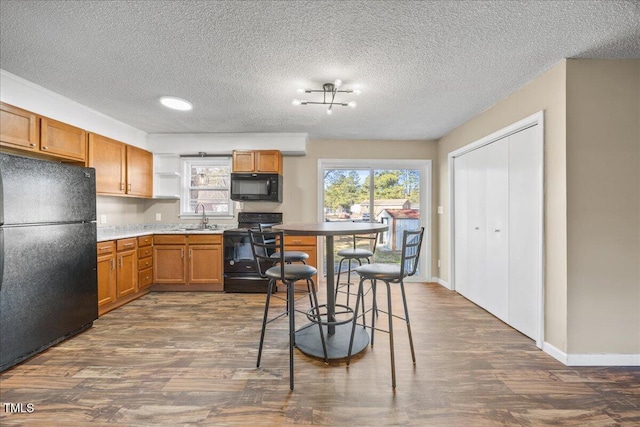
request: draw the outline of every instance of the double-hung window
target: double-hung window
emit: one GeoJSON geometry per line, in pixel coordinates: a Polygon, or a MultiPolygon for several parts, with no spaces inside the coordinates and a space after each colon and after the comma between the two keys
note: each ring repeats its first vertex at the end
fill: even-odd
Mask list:
{"type": "MultiPolygon", "coordinates": [[[[231,157],[200,157],[188,158],[182,158],[183,168],[183,192],[181,200],[181,217],[194,216],[196,208],[199,204],[203,204],[207,216],[229,217],[233,215],[233,207],[230,198],[231,157]]],[[[198,215],[202,214],[200,209],[198,215]]]]}

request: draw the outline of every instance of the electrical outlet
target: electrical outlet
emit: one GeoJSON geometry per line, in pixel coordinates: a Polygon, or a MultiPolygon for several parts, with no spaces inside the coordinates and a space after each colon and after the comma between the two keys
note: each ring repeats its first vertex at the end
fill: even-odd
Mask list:
{"type": "Polygon", "coordinates": [[[439,269],[441,266],[441,262],[439,258],[437,261],[437,265],[439,269]]]}
{"type": "Polygon", "coordinates": [[[443,206],[438,206],[437,209],[438,214],[444,214],[444,210],[443,206]]]}
{"type": "Polygon", "coordinates": [[[104,215],[100,215],[100,223],[102,224],[106,224],[107,222],[107,216],[103,214],[104,215]]]}
{"type": "Polygon", "coordinates": [[[162,216],[161,213],[156,213],[155,215],[155,219],[156,221],[160,221],[162,220],[162,216]]]}

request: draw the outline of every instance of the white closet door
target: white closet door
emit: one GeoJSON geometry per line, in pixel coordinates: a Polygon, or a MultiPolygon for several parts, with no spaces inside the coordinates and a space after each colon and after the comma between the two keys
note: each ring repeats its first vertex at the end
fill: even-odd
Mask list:
{"type": "Polygon", "coordinates": [[[540,299],[541,251],[541,232],[540,216],[542,193],[542,150],[541,143],[536,136],[537,125],[509,136],[509,210],[510,214],[509,233],[510,246],[509,255],[509,306],[508,323],[516,329],[535,340],[539,335],[538,303],[540,299]]]}
{"type": "Polygon", "coordinates": [[[508,323],[509,311],[509,138],[503,138],[482,148],[486,173],[485,191],[486,211],[486,252],[482,254],[486,261],[486,281],[482,294],[482,306],[502,320],[508,323]]]}
{"type": "Polygon", "coordinates": [[[454,203],[455,215],[454,219],[455,235],[454,245],[455,249],[455,275],[456,291],[465,296],[468,295],[469,290],[468,263],[468,234],[467,195],[468,191],[467,186],[467,156],[464,155],[454,159],[454,180],[455,196],[454,203]]]}
{"type": "Polygon", "coordinates": [[[487,221],[486,214],[486,161],[485,150],[481,148],[466,154],[467,158],[467,209],[468,215],[467,219],[468,245],[468,279],[469,287],[466,297],[488,310],[488,300],[485,296],[486,276],[487,267],[486,258],[486,250],[487,240],[486,225],[487,221]]]}

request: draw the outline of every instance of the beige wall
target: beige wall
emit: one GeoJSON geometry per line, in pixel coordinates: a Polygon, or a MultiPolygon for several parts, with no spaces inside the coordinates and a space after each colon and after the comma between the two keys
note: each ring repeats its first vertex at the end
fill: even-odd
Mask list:
{"type": "Polygon", "coordinates": [[[568,298],[568,352],[573,354],[590,353],[640,353],[640,307],[638,303],[640,290],[640,160],[639,116],[640,106],[640,60],[568,60],[567,65],[567,150],[568,298]]]}
{"type": "Polygon", "coordinates": [[[545,167],[545,277],[545,340],[561,350],[566,351],[567,309],[567,283],[566,188],[565,115],[566,108],[565,91],[565,78],[566,62],[563,61],[525,86],[474,118],[440,139],[438,144],[439,182],[439,204],[445,206],[445,215],[440,215],[440,240],[439,251],[443,266],[441,278],[447,282],[450,276],[449,207],[449,185],[448,154],[455,150],[535,113],[544,109],[545,167]]]}

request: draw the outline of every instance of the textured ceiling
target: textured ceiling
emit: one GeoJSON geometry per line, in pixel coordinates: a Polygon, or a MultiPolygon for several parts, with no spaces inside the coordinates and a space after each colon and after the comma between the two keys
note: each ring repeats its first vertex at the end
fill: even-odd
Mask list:
{"type": "Polygon", "coordinates": [[[640,3],[636,1],[310,1],[0,1],[0,68],[149,133],[306,132],[312,138],[375,139],[434,139],[443,135],[484,110],[565,58],[640,58],[640,3]],[[345,88],[359,87],[363,94],[338,100],[357,100],[357,109],[338,107],[330,117],[322,106],[292,106],[292,98],[314,99],[296,93],[297,87],[316,88],[337,78],[343,79],[345,88]],[[157,102],[160,95],[176,95],[190,100],[195,108],[190,112],[169,112],[157,102]]]}

